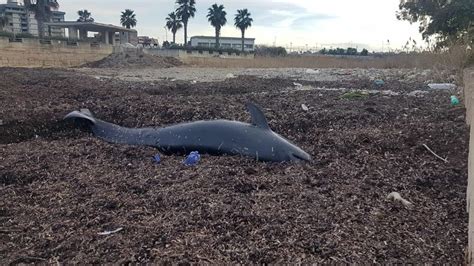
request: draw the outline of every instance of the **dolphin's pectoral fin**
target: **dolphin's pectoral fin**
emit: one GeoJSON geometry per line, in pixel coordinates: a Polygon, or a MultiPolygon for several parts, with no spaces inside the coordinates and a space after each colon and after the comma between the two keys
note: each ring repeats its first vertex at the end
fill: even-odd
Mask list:
{"type": "Polygon", "coordinates": [[[249,102],[249,103],[246,104],[246,106],[251,115],[252,123],[253,124],[258,127],[262,129],[267,129],[269,130],[270,128],[268,124],[267,120],[263,112],[259,107],[254,104],[249,102]]]}

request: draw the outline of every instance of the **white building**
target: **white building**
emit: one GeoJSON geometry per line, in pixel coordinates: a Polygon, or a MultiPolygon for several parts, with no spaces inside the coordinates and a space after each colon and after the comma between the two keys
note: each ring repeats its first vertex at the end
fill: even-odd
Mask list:
{"type": "MultiPolygon", "coordinates": [[[[200,47],[211,48],[215,47],[216,41],[215,36],[194,36],[190,38],[190,45],[193,47],[200,47]]],[[[232,37],[220,37],[220,47],[224,49],[228,49],[230,48],[238,50],[242,50],[242,38],[232,37]]],[[[254,51],[255,42],[255,38],[244,38],[244,51],[254,51]]]]}
{"type": "MultiPolygon", "coordinates": [[[[35,13],[27,9],[24,5],[20,5],[17,0],[8,0],[6,4],[0,4],[0,16],[6,16],[8,19],[8,25],[3,28],[4,31],[11,32],[17,34],[24,33],[28,33],[37,36],[39,35],[38,26],[38,22],[35,17],[35,13]]],[[[51,30],[51,36],[64,37],[65,33],[64,29],[52,27],[49,29],[45,27],[45,35],[49,35],[48,30],[51,30]]],[[[59,22],[64,21],[65,13],[60,11],[53,11],[52,13],[51,22],[59,22]]]]}

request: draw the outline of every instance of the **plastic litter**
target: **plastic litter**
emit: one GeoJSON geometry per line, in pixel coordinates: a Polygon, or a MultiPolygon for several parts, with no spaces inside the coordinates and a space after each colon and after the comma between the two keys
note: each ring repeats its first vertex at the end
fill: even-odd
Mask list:
{"type": "Polygon", "coordinates": [[[157,154],[153,156],[153,158],[156,163],[160,163],[161,161],[161,159],[160,154],[157,154]]]}
{"type": "Polygon", "coordinates": [[[409,207],[413,205],[412,203],[401,197],[401,195],[397,192],[392,192],[386,197],[390,200],[396,201],[401,203],[402,204],[406,207],[409,207]]]}
{"type": "Polygon", "coordinates": [[[301,87],[304,86],[300,83],[294,82],[293,85],[297,87],[301,87]]]}
{"type": "Polygon", "coordinates": [[[386,83],[384,81],[380,79],[375,79],[377,80],[374,80],[375,85],[380,86],[384,85],[386,83]]]}
{"type": "Polygon", "coordinates": [[[451,105],[454,106],[456,106],[460,104],[460,103],[459,99],[455,96],[454,95],[450,97],[451,101],[451,105]]]}
{"type": "Polygon", "coordinates": [[[424,95],[429,93],[428,91],[416,90],[414,91],[413,91],[407,94],[408,96],[415,97],[423,97],[424,95]]]}
{"type": "Polygon", "coordinates": [[[309,69],[307,69],[306,72],[308,74],[318,74],[319,72],[319,70],[309,69]]]}
{"type": "Polygon", "coordinates": [[[304,104],[301,105],[301,106],[304,111],[308,111],[309,110],[308,106],[307,106],[304,104]]]}
{"type": "Polygon", "coordinates": [[[106,231],[97,233],[99,235],[105,236],[117,233],[123,230],[123,228],[121,227],[119,228],[118,228],[114,230],[110,231],[106,231]]]}
{"type": "Polygon", "coordinates": [[[458,87],[454,84],[450,83],[432,83],[428,84],[428,86],[430,89],[437,90],[453,90],[457,88],[458,87]]]}
{"type": "Polygon", "coordinates": [[[198,151],[192,151],[187,157],[184,162],[184,164],[188,166],[192,166],[197,165],[200,160],[200,155],[198,151]]]}
{"type": "Polygon", "coordinates": [[[229,72],[226,76],[226,78],[231,78],[229,79],[234,78],[236,77],[234,74],[230,73],[229,72]]]}

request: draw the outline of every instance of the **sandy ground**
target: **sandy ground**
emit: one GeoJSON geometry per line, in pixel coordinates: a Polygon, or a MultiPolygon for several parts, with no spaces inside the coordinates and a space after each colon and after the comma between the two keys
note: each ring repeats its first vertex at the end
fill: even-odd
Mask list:
{"type": "Polygon", "coordinates": [[[321,70],[316,74],[303,69],[283,70],[230,70],[181,68],[133,70],[77,69],[71,71],[40,69],[7,69],[0,69],[0,121],[0,264],[19,263],[126,263],[135,262],[212,263],[462,263],[467,242],[466,186],[467,180],[468,131],[464,121],[465,109],[450,105],[449,96],[454,92],[429,90],[425,84],[438,77],[437,73],[397,70],[321,70]],[[149,147],[135,147],[106,143],[62,120],[63,116],[74,109],[88,108],[101,119],[129,127],[161,126],[205,119],[232,119],[246,122],[250,120],[243,105],[251,100],[263,107],[271,128],[300,146],[314,157],[314,161],[306,164],[282,164],[260,163],[245,158],[203,156],[198,166],[186,168],[180,156],[163,156],[159,165],[151,159],[158,151],[149,147]],[[414,205],[407,207],[386,198],[390,192],[398,192],[414,205]],[[424,144],[448,161],[443,162],[428,151],[424,144]],[[383,77],[385,85],[375,85],[372,79],[383,77]],[[108,236],[99,233],[122,229],[108,236]],[[229,71],[238,77],[225,79],[229,71]],[[302,103],[309,107],[308,112],[301,108],[302,103]]]}

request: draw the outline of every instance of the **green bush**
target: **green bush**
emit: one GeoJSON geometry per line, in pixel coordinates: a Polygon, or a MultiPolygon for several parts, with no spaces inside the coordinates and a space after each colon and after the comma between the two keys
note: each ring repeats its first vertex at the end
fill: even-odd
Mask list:
{"type": "Polygon", "coordinates": [[[19,33],[18,35],[17,33],[15,37],[18,38],[39,38],[29,33],[19,33]]]}
{"type": "Polygon", "coordinates": [[[255,55],[260,56],[268,56],[272,57],[287,56],[288,53],[284,47],[278,47],[260,46],[256,46],[255,51],[255,55]]]}
{"type": "Polygon", "coordinates": [[[11,38],[13,37],[13,33],[10,32],[0,31],[0,37],[7,37],[11,38]]]}

